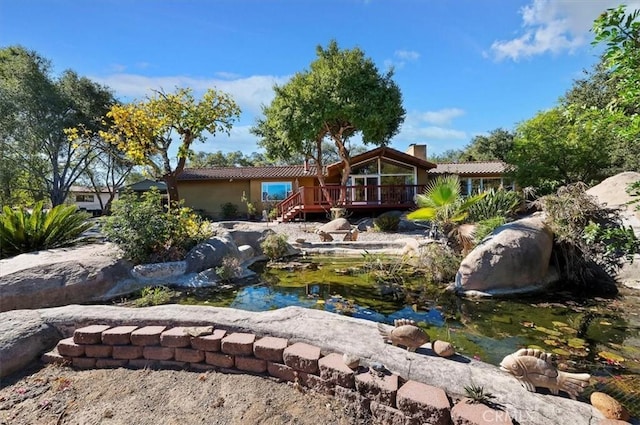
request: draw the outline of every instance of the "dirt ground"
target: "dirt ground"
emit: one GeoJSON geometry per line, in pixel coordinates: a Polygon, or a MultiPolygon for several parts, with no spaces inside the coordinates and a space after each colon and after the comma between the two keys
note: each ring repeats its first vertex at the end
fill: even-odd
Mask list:
{"type": "Polygon", "coordinates": [[[0,425],[42,425],[75,424],[131,425],[248,424],[283,424],[312,425],[327,424],[346,425],[359,423],[353,410],[336,399],[316,393],[304,392],[287,383],[280,383],[270,378],[252,375],[164,370],[133,370],[121,369],[77,370],[56,364],[41,367],[35,367],[0,381],[0,425]]]}

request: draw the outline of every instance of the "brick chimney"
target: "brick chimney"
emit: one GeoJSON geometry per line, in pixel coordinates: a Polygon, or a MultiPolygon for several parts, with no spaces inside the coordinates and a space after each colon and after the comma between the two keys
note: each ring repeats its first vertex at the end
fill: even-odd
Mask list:
{"type": "Polygon", "coordinates": [[[406,153],[415,157],[423,160],[427,160],[427,146],[424,144],[417,145],[415,144],[411,144],[408,148],[406,152],[406,153]]]}

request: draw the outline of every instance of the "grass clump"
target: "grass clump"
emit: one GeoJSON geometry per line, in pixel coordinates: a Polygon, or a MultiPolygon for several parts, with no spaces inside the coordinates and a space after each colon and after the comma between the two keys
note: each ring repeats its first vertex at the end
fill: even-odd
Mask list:
{"type": "Polygon", "coordinates": [[[242,267],[238,258],[233,256],[225,256],[222,260],[221,265],[215,268],[215,272],[221,282],[227,283],[232,281],[242,275],[242,267]]]}
{"type": "Polygon", "coordinates": [[[278,260],[285,257],[288,253],[289,247],[286,235],[282,234],[277,234],[273,233],[268,235],[260,245],[261,248],[264,254],[272,261],[278,260]]]}
{"type": "Polygon", "coordinates": [[[396,232],[398,229],[400,221],[400,217],[392,215],[386,214],[388,215],[382,215],[374,219],[374,229],[379,232],[396,232]]]}
{"type": "Polygon", "coordinates": [[[136,299],[134,303],[136,307],[143,307],[160,305],[170,303],[172,296],[172,291],[168,287],[164,286],[157,286],[155,287],[146,287],[141,290],[140,294],[140,298],[136,299]]]}
{"type": "Polygon", "coordinates": [[[0,258],[6,258],[23,253],[74,245],[90,239],[82,234],[93,226],[89,215],[78,210],[76,205],[59,205],[48,210],[44,209],[43,202],[38,202],[31,211],[20,208],[12,209],[5,205],[0,214],[0,258]]]}
{"type": "Polygon", "coordinates": [[[464,387],[466,395],[469,399],[471,403],[476,404],[484,404],[488,406],[492,406],[493,402],[492,400],[496,398],[494,395],[488,392],[485,392],[484,387],[473,384],[472,385],[464,387]]]}

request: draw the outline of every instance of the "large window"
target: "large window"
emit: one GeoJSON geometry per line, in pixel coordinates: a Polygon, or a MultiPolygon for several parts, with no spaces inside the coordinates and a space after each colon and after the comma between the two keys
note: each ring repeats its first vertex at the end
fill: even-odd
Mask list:
{"type": "Polygon", "coordinates": [[[460,178],[461,189],[461,193],[463,196],[467,196],[480,193],[491,188],[497,189],[502,188],[509,191],[514,190],[514,184],[512,180],[505,179],[498,177],[493,177],[489,178],[460,178]]]}
{"type": "Polygon", "coordinates": [[[79,195],[75,195],[75,202],[94,202],[94,195],[90,194],[77,194],[79,195]]]}
{"type": "Polygon", "coordinates": [[[262,202],[273,201],[277,201],[285,199],[292,191],[292,182],[263,182],[261,191],[262,191],[262,202]]]}

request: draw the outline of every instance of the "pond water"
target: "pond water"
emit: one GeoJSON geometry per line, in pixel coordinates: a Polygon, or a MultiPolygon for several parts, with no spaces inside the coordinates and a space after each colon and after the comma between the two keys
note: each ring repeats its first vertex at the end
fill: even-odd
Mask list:
{"type": "Polygon", "coordinates": [[[291,306],[318,309],[363,319],[392,324],[394,319],[406,318],[415,320],[429,335],[431,340],[440,339],[452,342],[459,353],[496,365],[507,355],[523,347],[542,349],[556,354],[559,367],[567,371],[588,372],[610,387],[608,392],[621,400],[636,400],[626,405],[637,416],[640,412],[640,297],[632,296],[615,299],[580,299],[570,293],[555,293],[533,298],[515,298],[499,300],[484,299],[480,300],[461,299],[435,285],[426,285],[421,277],[404,277],[400,270],[386,274],[382,281],[373,273],[366,273],[358,269],[357,258],[313,258],[318,267],[301,270],[256,269],[259,274],[258,283],[242,287],[230,286],[211,288],[181,288],[179,297],[171,302],[230,307],[253,311],[265,311],[291,306]]]}

